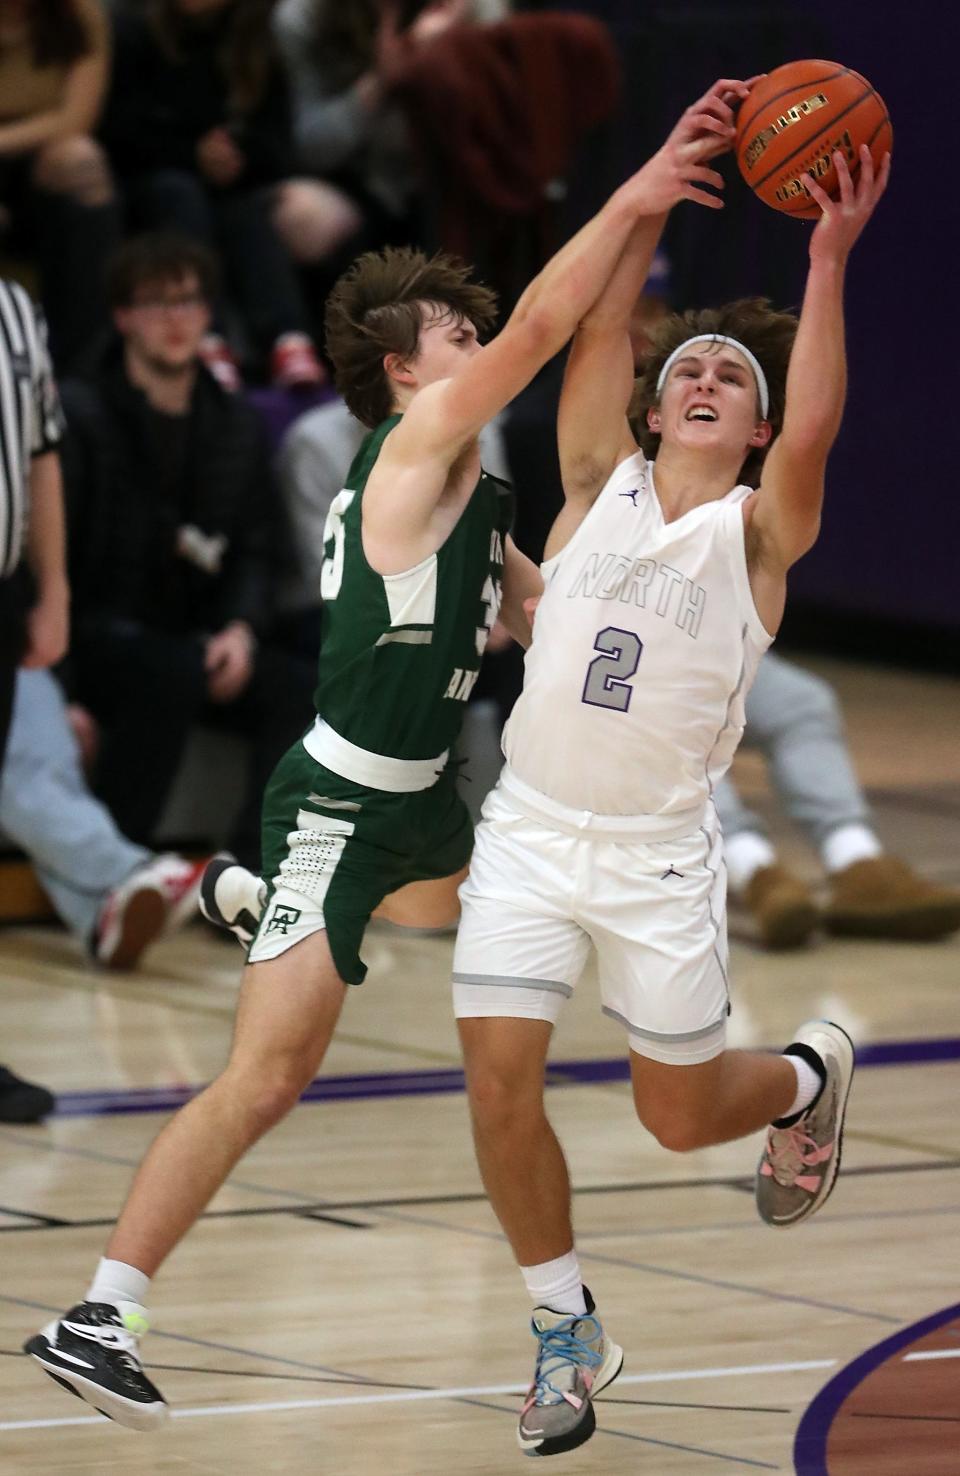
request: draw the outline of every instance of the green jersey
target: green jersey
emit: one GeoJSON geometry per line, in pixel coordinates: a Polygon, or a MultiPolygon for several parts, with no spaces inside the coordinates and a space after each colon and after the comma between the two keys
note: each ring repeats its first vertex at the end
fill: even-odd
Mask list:
{"type": "Polygon", "coordinates": [[[369,566],[362,547],[361,524],[364,490],[385,438],[401,418],[394,414],[367,436],[350,468],[344,488],[333,501],[325,525],[321,590],[323,618],[316,705],[320,718],[344,740],[362,750],[403,760],[430,760],[449,748],[460,731],[465,705],[478,676],[481,657],[500,605],[503,569],[503,544],[512,516],[512,492],[506,484],[483,471],[455,528],[437,552],[402,574],[380,575],[369,566]]]}

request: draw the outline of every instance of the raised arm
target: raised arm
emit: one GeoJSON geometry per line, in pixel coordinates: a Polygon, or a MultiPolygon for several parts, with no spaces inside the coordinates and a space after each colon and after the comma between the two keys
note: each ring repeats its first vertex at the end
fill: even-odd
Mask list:
{"type": "Polygon", "coordinates": [[[797,333],[787,375],[783,427],[764,464],[760,490],[750,511],[751,563],[778,578],[813,545],[819,531],[826,461],[841,422],[846,385],[846,362],[843,311],[844,278],[848,255],[888,184],[890,162],[888,154],[876,175],[869,149],[864,144],[860,152],[860,176],[854,187],[843,153],[833,155],[840,184],[840,201],[832,201],[809,174],[803,176],[806,186],[823,211],[810,240],[810,264],[797,333]]]}
{"type": "MultiPolygon", "coordinates": [[[[717,203],[703,186],[720,186],[721,177],[701,161],[717,152],[722,129],[722,146],[728,146],[729,136],[710,108],[703,110],[700,127],[711,130],[710,146],[687,137],[680,143],[673,133],[665,146],[611,196],[604,206],[550,261],[526,289],[503,330],[454,377],[426,387],[416,397],[392,438],[391,455],[416,460],[433,457],[449,464],[464,445],[531,380],[536,372],[565,344],[606,287],[641,216],[659,220],[681,198],[717,203]]],[[[729,80],[716,86],[731,92],[744,84],[729,80]]]]}
{"type": "MultiPolygon", "coordinates": [[[[675,187],[692,162],[701,167],[729,147],[735,132],[732,102],[745,98],[755,78],[745,82],[722,79],[686,110],[647,170],[661,181],[662,210],[637,221],[609,281],[579,324],[567,364],[558,415],[558,445],[565,498],[591,503],[619,461],[637,448],[625,419],[634,384],[634,365],[629,336],[630,317],[648,275],[669,207],[684,197],[675,187]]],[[[700,190],[694,198],[716,210],[723,207],[721,198],[700,190]]],[[[705,169],[709,184],[722,189],[722,176],[705,169]]]]}

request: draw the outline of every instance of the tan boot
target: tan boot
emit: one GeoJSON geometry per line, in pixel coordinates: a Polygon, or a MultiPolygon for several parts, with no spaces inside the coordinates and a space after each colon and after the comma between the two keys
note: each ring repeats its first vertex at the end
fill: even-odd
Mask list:
{"type": "Polygon", "coordinates": [[[808,940],[818,923],[818,911],[812,896],[805,884],[780,865],[774,864],[757,869],[740,898],[754,917],[762,946],[776,950],[800,947],[808,940]]]}
{"type": "Polygon", "coordinates": [[[944,937],[960,928],[960,892],[934,884],[917,875],[906,863],[890,855],[857,861],[831,877],[831,896],[825,912],[825,926],[836,935],[912,940],[930,940],[944,937]]]}

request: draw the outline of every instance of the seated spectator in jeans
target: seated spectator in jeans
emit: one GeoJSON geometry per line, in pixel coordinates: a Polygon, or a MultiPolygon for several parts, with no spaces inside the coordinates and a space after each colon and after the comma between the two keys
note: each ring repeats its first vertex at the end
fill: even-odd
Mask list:
{"type": "Polygon", "coordinates": [[[105,258],[119,237],[119,220],[109,168],[100,145],[91,137],[101,108],[108,70],[108,25],[100,0],[0,0],[0,225],[9,232],[14,249],[22,245],[39,260],[43,301],[50,327],[53,357],[61,373],[76,362],[101,330],[106,314],[101,285],[105,258]]]}
{"type": "MultiPolygon", "coordinates": [[[[309,332],[308,312],[293,259],[320,260],[359,228],[361,218],[355,206],[334,187],[294,179],[294,158],[283,72],[274,57],[269,22],[270,0],[158,0],[148,8],[119,0],[114,9],[114,67],[101,133],[135,224],[149,227],[174,226],[222,251],[230,292],[257,354],[267,362],[273,383],[284,386],[319,383],[322,373],[309,332]]],[[[228,385],[237,379],[224,340],[215,336],[203,350],[228,385]]]]}
{"type": "Polygon", "coordinates": [[[770,652],[764,656],[746,701],[743,746],[762,751],[779,801],[818,853],[828,880],[829,896],[822,914],[805,884],[780,863],[762,820],[744,805],[728,776],[717,787],[714,796],[723,831],[725,857],[731,893],[753,914],[761,943],[773,949],[802,945],[819,923],[836,935],[919,941],[943,938],[960,928],[960,892],[920,877],[906,862],[887,853],[874,830],[869,808],[852,766],[836,694],[825,681],[770,652]]]}
{"type": "Polygon", "coordinates": [[[158,856],[126,839],[118,830],[105,807],[89,791],[59,682],[48,670],[37,669],[18,672],[6,757],[0,777],[0,832],[27,853],[53,906],[96,963],[112,969],[133,969],[150,942],[188,922],[196,912],[204,861],[192,863],[174,854],[158,856]]]}
{"type": "Polygon", "coordinates": [[[286,521],[272,482],[263,429],[254,411],[219,387],[199,361],[197,348],[209,324],[215,265],[204,247],[176,236],[150,235],[126,242],[113,260],[108,283],[120,347],[93,381],[62,385],[68,428],[63,447],[74,621],[74,692],[102,728],[95,787],[125,835],[148,845],[176,773],[190,728],[198,721],[246,733],[252,740],[252,773],[231,843],[239,856],[259,860],[259,797],[274,764],[310,721],[314,665],[261,642],[271,614],[273,579],[286,521]]]}

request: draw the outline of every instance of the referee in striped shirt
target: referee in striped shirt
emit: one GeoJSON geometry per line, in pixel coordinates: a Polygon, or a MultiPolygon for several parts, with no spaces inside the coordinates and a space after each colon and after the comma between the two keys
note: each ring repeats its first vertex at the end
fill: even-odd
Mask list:
{"type": "MultiPolygon", "coordinates": [[[[18,666],[45,667],[58,662],[67,650],[69,627],[69,596],[66,572],[62,486],[57,448],[64,425],[47,351],[44,321],[20,285],[0,279],[0,767],[6,746],[18,666]]],[[[0,1122],[38,1121],[53,1109],[51,1093],[17,1077],[0,1064],[0,1122]]]]}

